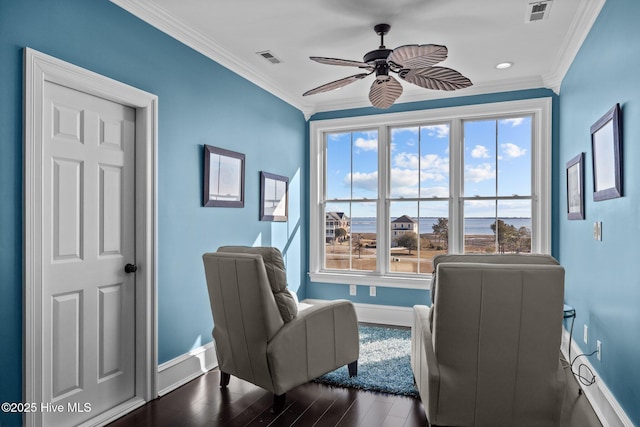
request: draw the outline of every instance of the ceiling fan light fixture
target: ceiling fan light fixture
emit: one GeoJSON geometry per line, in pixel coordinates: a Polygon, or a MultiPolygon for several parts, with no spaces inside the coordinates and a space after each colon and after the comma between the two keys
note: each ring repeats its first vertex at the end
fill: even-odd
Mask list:
{"type": "Polygon", "coordinates": [[[511,68],[514,64],[514,62],[508,61],[504,61],[506,62],[501,62],[495,65],[495,68],[501,70],[511,68]]]}
{"type": "Polygon", "coordinates": [[[380,36],[380,47],[365,54],[362,62],[335,58],[313,56],[309,58],[321,64],[358,67],[366,72],[347,77],[330,82],[305,92],[304,96],[335,90],[375,73],[375,79],[370,89],[369,98],[374,107],[384,109],[389,108],[399,98],[403,91],[401,83],[389,74],[396,73],[400,79],[426,89],[450,91],[461,89],[472,86],[472,82],[467,78],[455,70],[444,67],[434,65],[446,59],[448,52],[446,46],[430,44],[424,45],[413,44],[400,46],[394,49],[387,49],[384,45],[384,36],[391,29],[389,24],[379,24],[374,27],[374,31],[380,36]]]}

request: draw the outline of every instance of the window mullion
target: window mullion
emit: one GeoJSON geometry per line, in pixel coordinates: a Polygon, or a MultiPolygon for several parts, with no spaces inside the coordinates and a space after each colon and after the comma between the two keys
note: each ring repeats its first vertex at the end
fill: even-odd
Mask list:
{"type": "MultiPolygon", "coordinates": [[[[353,132],[350,132],[350,163],[349,167],[351,179],[349,185],[349,200],[349,211],[348,215],[352,222],[351,223],[353,226],[353,171],[354,173],[353,164],[354,151],[353,148],[354,143],[353,138],[353,132]]],[[[354,238],[353,230],[351,228],[351,232],[349,240],[349,271],[353,270],[353,254],[354,250],[353,246],[354,238]]]]}
{"type": "Polygon", "coordinates": [[[449,252],[454,253],[462,253],[464,233],[464,211],[463,207],[464,183],[464,168],[463,155],[464,137],[463,132],[462,119],[453,119],[450,125],[450,159],[449,163],[450,191],[449,214],[449,252]]]}
{"type": "Polygon", "coordinates": [[[313,260],[310,258],[310,262],[315,264],[315,272],[325,268],[326,250],[325,244],[326,238],[326,219],[327,179],[326,173],[327,165],[327,132],[318,131],[315,136],[319,142],[311,149],[311,160],[310,169],[322,173],[311,174],[310,185],[310,199],[316,202],[315,208],[310,210],[310,220],[311,224],[315,223],[316,235],[310,237],[310,243],[319,248],[313,260]]]}
{"type": "Polygon", "coordinates": [[[498,222],[499,218],[498,207],[498,201],[497,197],[499,193],[499,185],[498,162],[498,157],[499,159],[498,150],[499,128],[498,124],[499,122],[497,118],[495,121],[495,138],[494,136],[495,144],[495,193],[496,197],[495,202],[495,216],[494,220],[495,226],[495,236],[496,238],[494,243],[495,247],[495,254],[499,253],[499,239],[500,241],[498,222]]]}
{"type": "Polygon", "coordinates": [[[389,200],[390,188],[390,157],[391,153],[390,144],[390,127],[382,125],[378,129],[378,189],[377,212],[377,241],[376,252],[378,260],[377,267],[379,272],[383,275],[387,274],[389,266],[389,230],[388,223],[390,204],[389,200]]]}

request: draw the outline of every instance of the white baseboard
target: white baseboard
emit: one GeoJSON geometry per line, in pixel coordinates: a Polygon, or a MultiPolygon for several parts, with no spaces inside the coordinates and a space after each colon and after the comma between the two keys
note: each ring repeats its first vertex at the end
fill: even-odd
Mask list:
{"type": "MultiPolygon", "coordinates": [[[[353,303],[355,308],[357,317],[359,322],[410,327],[412,324],[412,307],[406,307],[382,305],[358,303],[353,303]]],[[[320,302],[324,302],[324,300],[306,299],[302,303],[312,304],[320,302]]]]}
{"type": "Polygon", "coordinates": [[[158,395],[162,396],[170,392],[192,380],[204,373],[214,368],[218,365],[214,344],[211,342],[162,364],[158,366],[158,395]]]}
{"type": "MultiPolygon", "coordinates": [[[[587,357],[580,357],[578,362],[585,364],[593,372],[596,377],[596,381],[593,385],[589,386],[580,385],[585,395],[593,408],[603,427],[634,427],[634,425],[600,377],[598,376],[597,371],[590,362],[587,357]]],[[[562,346],[562,351],[565,357],[568,361],[569,333],[565,328],[563,335],[562,346]]],[[[573,358],[583,352],[574,340],[571,341],[571,354],[573,358]]]]}

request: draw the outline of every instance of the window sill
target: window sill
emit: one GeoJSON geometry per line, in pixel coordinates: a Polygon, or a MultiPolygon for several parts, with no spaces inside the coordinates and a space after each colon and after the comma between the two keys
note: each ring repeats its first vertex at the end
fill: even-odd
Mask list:
{"type": "Polygon", "coordinates": [[[308,272],[311,282],[351,285],[377,286],[395,288],[429,290],[431,279],[431,275],[426,275],[423,277],[417,278],[398,275],[381,275],[352,273],[348,274],[329,272],[308,272]]]}

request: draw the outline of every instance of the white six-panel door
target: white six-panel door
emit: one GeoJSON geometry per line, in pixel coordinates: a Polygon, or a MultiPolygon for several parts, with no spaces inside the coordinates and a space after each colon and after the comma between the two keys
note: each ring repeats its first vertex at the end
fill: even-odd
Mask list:
{"type": "Polygon", "coordinates": [[[24,188],[24,376],[23,401],[33,405],[23,416],[24,426],[80,425],[84,427],[103,425],[157,397],[156,246],[156,188],[157,96],[31,49],[25,47],[24,188]],[[125,273],[123,267],[129,263],[137,265],[137,273],[125,273]]]}
{"type": "Polygon", "coordinates": [[[50,191],[43,192],[43,348],[43,401],[64,409],[60,412],[44,410],[42,414],[43,425],[75,425],[132,398],[135,393],[135,273],[125,273],[124,268],[127,263],[135,264],[135,213],[134,209],[135,183],[134,179],[135,109],[47,81],[44,86],[43,137],[43,179],[50,191]]]}

